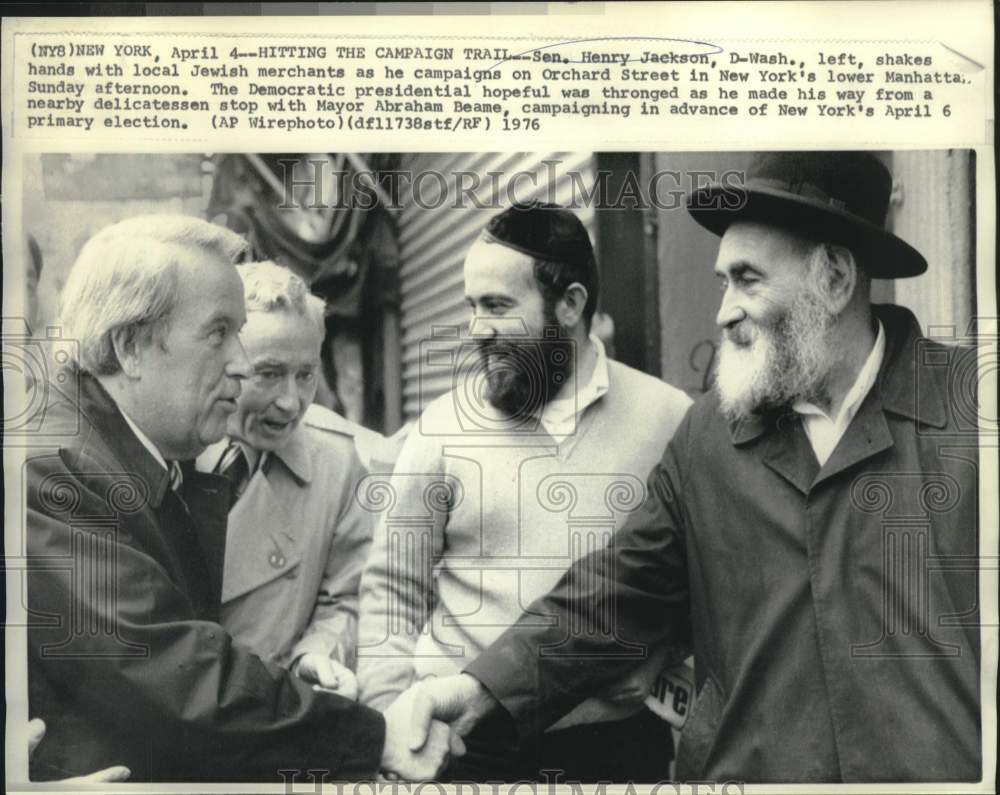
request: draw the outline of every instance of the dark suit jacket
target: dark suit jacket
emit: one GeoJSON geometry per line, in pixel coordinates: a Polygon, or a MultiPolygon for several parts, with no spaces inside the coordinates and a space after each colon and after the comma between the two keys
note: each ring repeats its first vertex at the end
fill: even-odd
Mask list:
{"type": "Polygon", "coordinates": [[[797,416],[785,414],[728,425],[711,394],[694,405],[648,480],[648,499],[613,539],[613,546],[579,561],[550,594],[528,608],[527,615],[468,667],[500,700],[526,734],[634,665],[635,648],[693,636],[698,699],[686,723],[678,751],[678,777],[687,780],[767,782],[970,781],[981,777],[977,556],[978,436],[974,398],[975,352],[922,340],[914,316],[899,307],[877,307],[886,332],[886,351],[879,377],[827,462],[820,467],[797,416]],[[568,630],[581,617],[615,612],[612,633],[568,630]]]}
{"type": "Polygon", "coordinates": [[[227,485],[222,477],[198,473],[188,465],[180,496],[169,488],[167,472],[140,443],[104,389],[92,377],[82,375],[79,405],[58,405],[46,422],[76,430],[54,451],[32,457],[27,470],[28,630],[30,716],[44,718],[49,732],[30,763],[33,780],[63,778],[119,763],[130,767],[133,781],[283,781],[281,770],[327,769],[332,780],[371,778],[377,770],[384,741],[384,722],[379,713],[336,696],[317,693],[276,665],[267,664],[232,640],[218,622],[226,532],[227,485]]]}

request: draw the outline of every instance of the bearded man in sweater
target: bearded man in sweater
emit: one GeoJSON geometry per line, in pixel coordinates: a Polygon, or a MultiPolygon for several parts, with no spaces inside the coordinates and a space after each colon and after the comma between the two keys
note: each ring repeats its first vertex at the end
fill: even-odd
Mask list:
{"type": "MultiPolygon", "coordinates": [[[[516,620],[531,601],[549,590],[574,560],[606,543],[645,498],[644,480],[691,403],[682,391],[610,359],[590,328],[598,297],[598,275],[593,249],[585,228],[573,213],[555,205],[534,202],[515,205],[493,218],[467,255],[464,268],[465,292],[472,316],[467,340],[432,338],[421,349],[422,376],[429,377],[447,369],[455,388],[429,404],[404,446],[391,479],[372,479],[358,491],[363,504],[379,514],[372,551],[362,578],[358,660],[361,702],[384,709],[415,681],[459,672],[516,620]]],[[[656,781],[668,778],[672,751],[671,725],[643,706],[653,681],[665,666],[679,662],[677,645],[660,649],[628,646],[621,651],[642,662],[632,674],[561,717],[529,747],[515,748],[501,729],[486,722],[466,738],[467,753],[445,773],[452,780],[543,780],[556,769],[569,780],[656,781]]],[[[597,634],[614,634],[607,616],[580,617],[597,634]]]]}

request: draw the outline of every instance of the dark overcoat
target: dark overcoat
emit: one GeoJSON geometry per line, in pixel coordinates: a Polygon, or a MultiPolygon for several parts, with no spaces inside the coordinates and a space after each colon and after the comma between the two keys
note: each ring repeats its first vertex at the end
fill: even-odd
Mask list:
{"type": "Polygon", "coordinates": [[[975,351],[922,340],[916,320],[906,309],[875,307],[886,331],[886,351],[878,379],[827,462],[820,467],[797,416],[789,412],[730,425],[720,413],[717,399],[710,395],[695,404],[648,479],[649,498],[613,540],[613,546],[578,562],[556,588],[467,669],[489,687],[526,735],[633,664],[637,650],[670,639],[693,640],[698,696],[678,748],[678,777],[687,780],[766,782],[972,781],[981,778],[978,558],[978,449],[975,351]],[[610,604],[616,618],[612,632],[570,635],[570,615],[592,609],[600,616],[610,604]],[[539,630],[539,615],[555,616],[553,625],[539,630]]]}
{"type": "Polygon", "coordinates": [[[168,473],[133,434],[114,402],[94,378],[81,374],[79,404],[59,404],[45,421],[50,431],[61,424],[68,431],[57,450],[32,456],[27,464],[26,527],[28,562],[29,714],[45,720],[49,730],[30,763],[33,780],[52,780],[124,763],[132,771],[131,781],[243,781],[280,782],[294,770],[326,769],[331,780],[371,778],[377,772],[384,739],[384,720],[378,713],[337,696],[317,692],[276,665],[265,662],[232,640],[218,623],[226,535],[227,483],[223,477],[199,473],[187,465],[181,491],[170,490],[168,473]]]}

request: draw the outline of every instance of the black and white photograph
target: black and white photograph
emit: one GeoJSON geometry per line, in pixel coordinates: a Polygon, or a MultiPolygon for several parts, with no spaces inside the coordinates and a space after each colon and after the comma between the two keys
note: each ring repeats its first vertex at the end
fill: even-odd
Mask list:
{"type": "Polygon", "coordinates": [[[995,114],[996,5],[982,0],[545,3],[10,3],[0,23],[4,533],[4,791],[61,792],[425,795],[674,795],[995,793],[1000,556],[995,114]]]}
{"type": "Polygon", "coordinates": [[[983,337],[977,300],[977,152],[972,149],[759,149],[752,151],[23,153],[20,228],[5,227],[8,267],[22,270],[24,316],[4,336],[4,366],[24,375],[25,412],[5,419],[5,444],[25,450],[17,577],[25,616],[29,780],[54,784],[231,782],[279,785],[356,782],[660,784],[712,782],[713,792],[742,792],[745,784],[979,783],[984,774],[980,573],[980,434],[996,430],[977,402],[981,378],[996,377],[995,342],[983,337]]]}

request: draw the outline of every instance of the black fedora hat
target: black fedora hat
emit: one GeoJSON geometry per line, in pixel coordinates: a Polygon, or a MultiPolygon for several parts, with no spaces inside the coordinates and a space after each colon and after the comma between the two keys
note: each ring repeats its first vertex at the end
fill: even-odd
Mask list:
{"type": "Polygon", "coordinates": [[[884,164],[870,153],[846,151],[804,152],[770,152],[757,154],[747,169],[743,183],[715,183],[693,190],[687,197],[688,211],[698,223],[715,234],[722,235],[731,223],[738,220],[750,220],[771,224],[851,247],[870,276],[880,278],[914,277],[926,271],[928,262],[917,250],[887,230],[885,224],[892,186],[892,176],[884,164]]]}

